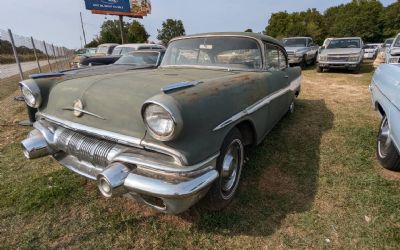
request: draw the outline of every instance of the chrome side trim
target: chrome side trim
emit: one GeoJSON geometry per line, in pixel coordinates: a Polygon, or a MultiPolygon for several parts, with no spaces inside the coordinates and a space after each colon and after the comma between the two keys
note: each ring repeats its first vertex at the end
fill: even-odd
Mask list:
{"type": "Polygon", "coordinates": [[[80,124],[72,122],[57,118],[53,116],[38,112],[37,115],[39,118],[43,118],[48,121],[55,124],[68,129],[93,135],[100,138],[113,141],[123,145],[132,146],[137,148],[146,149],[165,154],[172,156],[176,160],[178,164],[183,166],[187,165],[187,158],[178,151],[171,148],[156,144],[147,142],[139,138],[124,135],[117,133],[95,128],[80,124]]]}
{"type": "Polygon", "coordinates": [[[188,88],[193,87],[201,83],[203,83],[203,81],[184,81],[186,82],[182,82],[174,83],[170,84],[162,88],[161,87],[161,91],[167,94],[172,91],[188,88]]]}
{"type": "Polygon", "coordinates": [[[258,101],[245,109],[226,120],[213,129],[213,131],[217,131],[233,123],[234,122],[239,120],[245,116],[251,114],[255,112],[264,106],[268,104],[273,100],[285,94],[290,91],[295,91],[296,89],[300,87],[301,77],[300,75],[299,77],[292,81],[289,86],[286,87],[267,96],[258,101]]]}

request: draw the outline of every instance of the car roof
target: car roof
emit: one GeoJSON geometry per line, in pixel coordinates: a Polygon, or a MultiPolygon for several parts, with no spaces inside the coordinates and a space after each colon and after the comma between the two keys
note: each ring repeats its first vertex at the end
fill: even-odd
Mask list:
{"type": "Polygon", "coordinates": [[[166,51],[166,49],[147,49],[143,50],[138,50],[127,53],[130,54],[145,52],[152,52],[161,53],[166,51]]]}
{"type": "Polygon", "coordinates": [[[283,47],[283,46],[282,42],[276,39],[269,36],[263,35],[258,33],[244,32],[214,32],[210,33],[204,33],[196,34],[185,36],[175,38],[170,41],[173,41],[188,38],[200,37],[215,36],[231,36],[236,37],[234,36],[241,37],[248,37],[267,42],[269,42],[277,44],[283,47]]]}
{"type": "Polygon", "coordinates": [[[165,46],[154,44],[138,43],[134,43],[136,44],[127,44],[119,45],[116,47],[121,48],[125,47],[136,48],[145,46],[148,47],[157,47],[162,48],[165,46]]]}
{"type": "Polygon", "coordinates": [[[331,40],[335,40],[350,39],[358,39],[362,40],[361,37],[338,37],[334,38],[331,38],[331,40]]]}
{"type": "Polygon", "coordinates": [[[300,37],[287,37],[282,39],[311,39],[311,37],[302,37],[298,36],[300,37]]]}
{"type": "Polygon", "coordinates": [[[103,43],[105,44],[100,44],[99,47],[102,46],[109,46],[120,45],[116,43],[103,43]]]}

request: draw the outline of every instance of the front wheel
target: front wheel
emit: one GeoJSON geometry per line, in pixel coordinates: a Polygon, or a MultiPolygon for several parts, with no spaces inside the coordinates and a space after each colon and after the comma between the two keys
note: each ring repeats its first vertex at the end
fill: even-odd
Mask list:
{"type": "Polygon", "coordinates": [[[219,176],[212,186],[203,200],[203,203],[208,210],[217,211],[224,209],[230,204],[237,190],[243,165],[244,155],[244,148],[240,131],[235,128],[227,135],[221,148],[221,153],[217,160],[217,171],[219,172],[219,176]]]}
{"type": "Polygon", "coordinates": [[[300,66],[303,70],[304,69],[307,67],[307,60],[305,55],[304,55],[301,62],[300,61],[300,66]]]}
{"type": "Polygon", "coordinates": [[[318,73],[322,73],[323,72],[323,68],[318,65],[317,64],[316,70],[318,73]]]}
{"type": "Polygon", "coordinates": [[[394,171],[400,171],[400,157],[398,152],[391,138],[390,133],[390,128],[388,120],[386,116],[384,116],[381,123],[377,143],[377,158],[384,168],[394,171]]]}

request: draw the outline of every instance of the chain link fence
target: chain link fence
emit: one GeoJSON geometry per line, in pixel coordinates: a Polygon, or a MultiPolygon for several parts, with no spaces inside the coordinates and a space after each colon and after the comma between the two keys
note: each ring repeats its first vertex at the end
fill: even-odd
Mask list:
{"type": "MultiPolygon", "coordinates": [[[[70,63],[74,54],[72,50],[67,49],[66,47],[54,45],[34,38],[15,34],[9,29],[8,30],[0,29],[0,81],[5,78],[10,79],[18,75],[21,81],[25,80],[32,73],[41,73],[59,71],[70,69],[70,63]]],[[[35,120],[35,114],[37,110],[27,106],[27,112],[30,120],[20,122],[21,125],[31,125],[35,120]]],[[[15,100],[23,100],[23,97],[16,97],[15,100]]]]}
{"type": "Polygon", "coordinates": [[[15,34],[10,30],[0,29],[0,79],[19,74],[22,81],[25,77],[24,72],[36,69],[38,73],[42,73],[52,71],[62,71],[70,68],[70,62],[74,52],[63,46],[54,45],[31,37],[15,34]]]}

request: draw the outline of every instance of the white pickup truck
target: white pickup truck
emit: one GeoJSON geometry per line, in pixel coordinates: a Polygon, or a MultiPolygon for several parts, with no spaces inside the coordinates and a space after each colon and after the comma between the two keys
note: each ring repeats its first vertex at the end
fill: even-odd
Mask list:
{"type": "Polygon", "coordinates": [[[290,65],[299,64],[303,68],[310,64],[314,64],[317,58],[319,46],[314,43],[312,38],[308,37],[292,37],[283,39],[283,43],[288,55],[289,63],[290,65]]]}

